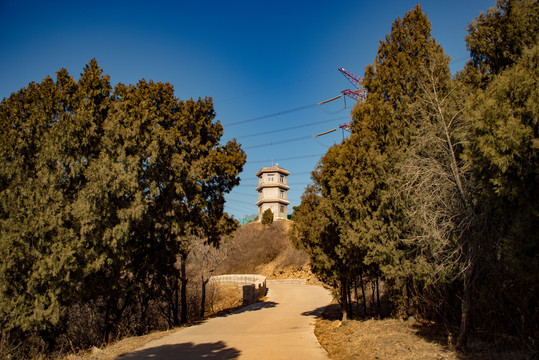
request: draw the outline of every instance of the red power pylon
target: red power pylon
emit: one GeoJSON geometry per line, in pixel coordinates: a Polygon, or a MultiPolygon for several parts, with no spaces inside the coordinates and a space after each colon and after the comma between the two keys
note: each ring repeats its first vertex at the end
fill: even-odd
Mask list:
{"type": "Polygon", "coordinates": [[[341,92],[344,95],[348,96],[353,99],[357,101],[361,100],[365,100],[367,97],[367,91],[362,88],[362,83],[363,79],[359,76],[346,70],[343,68],[338,69],[356,88],[355,90],[348,89],[341,92]]]}
{"type": "MultiPolygon", "coordinates": [[[[337,96],[328,100],[322,101],[317,104],[320,105],[333,101],[344,95],[349,97],[357,101],[361,100],[365,100],[367,97],[367,91],[362,88],[362,83],[363,79],[359,76],[346,70],[342,68],[337,69],[356,87],[356,90],[347,89],[342,91],[342,95],[337,96]]],[[[343,132],[343,140],[344,138],[344,130],[351,132],[350,123],[344,123],[339,125],[339,127],[343,132]]],[[[337,128],[318,134],[312,136],[315,138],[335,131],[338,129],[337,128]]],[[[345,104],[346,108],[346,99],[344,96],[345,104]]]]}

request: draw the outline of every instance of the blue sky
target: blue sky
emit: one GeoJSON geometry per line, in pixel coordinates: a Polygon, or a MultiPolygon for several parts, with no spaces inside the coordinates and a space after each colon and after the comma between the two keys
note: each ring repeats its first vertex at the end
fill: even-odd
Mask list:
{"type": "MultiPolygon", "coordinates": [[[[311,135],[330,130],[347,121],[353,101],[340,99],[322,106],[315,105],[353,86],[337,70],[340,66],[361,76],[365,66],[373,62],[379,42],[390,32],[392,22],[415,6],[418,0],[362,1],[293,1],[158,1],[46,1],[0,0],[0,98],[6,97],[33,81],[38,81],[64,67],[77,78],[87,62],[94,57],[113,83],[135,83],[142,78],[172,83],[176,96],[182,99],[212,96],[217,116],[224,127],[223,141],[236,137],[247,153],[247,162],[241,175],[241,185],[227,196],[226,210],[239,219],[258,211],[254,204],[257,200],[255,173],[262,167],[276,163],[291,172],[288,181],[291,188],[288,195],[292,207],[298,205],[305,186],[310,182],[310,173],[328,147],[343,140],[342,130],[314,139],[311,135]]],[[[468,23],[483,11],[494,5],[494,0],[426,0],[419,2],[432,24],[432,34],[452,58],[451,68],[453,72],[460,70],[468,57],[464,39],[468,23]]]]}

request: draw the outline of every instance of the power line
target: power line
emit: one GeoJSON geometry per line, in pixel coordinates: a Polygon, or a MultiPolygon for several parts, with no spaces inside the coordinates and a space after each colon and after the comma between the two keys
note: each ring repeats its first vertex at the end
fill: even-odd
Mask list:
{"type": "Polygon", "coordinates": [[[290,176],[296,175],[300,175],[311,174],[312,170],[308,170],[310,171],[296,172],[294,172],[290,173],[290,176]]]}
{"type": "Polygon", "coordinates": [[[238,139],[242,139],[246,138],[251,137],[266,135],[274,133],[287,131],[301,128],[313,126],[330,122],[343,120],[346,119],[350,118],[350,116],[343,116],[345,117],[341,117],[334,119],[325,120],[317,122],[306,124],[289,127],[275,130],[271,130],[252,134],[244,135],[236,137],[238,139]]]}
{"type": "Polygon", "coordinates": [[[309,139],[312,139],[312,136],[310,135],[306,136],[304,136],[290,139],[273,142],[262,144],[245,147],[243,149],[247,150],[248,149],[258,148],[262,147],[276,145],[291,142],[309,139]]]}
{"type": "MultiPolygon", "coordinates": [[[[250,187],[255,188],[259,185],[258,184],[248,183],[243,183],[237,186],[240,187],[250,187]]],[[[308,182],[308,181],[306,182],[287,182],[287,185],[292,186],[302,185],[306,185],[308,182]]],[[[308,173],[310,173],[309,171],[308,173]]]]}
{"type": "Polygon", "coordinates": [[[253,205],[252,203],[250,207],[242,206],[244,205],[239,205],[231,204],[227,201],[225,205],[226,209],[231,209],[235,211],[248,213],[249,212],[253,212],[252,207],[254,207],[254,203],[253,205]]]}
{"type": "Polygon", "coordinates": [[[253,191],[253,192],[249,194],[235,191],[233,194],[235,196],[246,196],[251,198],[258,195],[257,194],[257,193],[253,191]]]}
{"type": "Polygon", "coordinates": [[[239,216],[249,215],[250,214],[252,215],[258,211],[255,209],[250,209],[252,210],[233,208],[235,207],[231,206],[226,205],[228,206],[225,211],[226,211],[230,214],[231,212],[235,212],[242,215],[239,216]]]}
{"type": "Polygon", "coordinates": [[[275,162],[279,162],[291,160],[295,160],[309,158],[322,156],[324,154],[314,154],[310,155],[306,155],[283,158],[275,159],[262,160],[250,161],[248,159],[247,163],[252,164],[261,163],[265,163],[274,161],[275,162]]]}
{"type": "Polygon", "coordinates": [[[318,105],[319,104],[315,103],[313,104],[307,105],[296,108],[291,109],[280,112],[253,118],[236,122],[230,124],[226,124],[227,127],[243,124],[249,122],[251,122],[265,119],[295,112],[299,111],[318,106],[318,105]]]}
{"type": "Polygon", "coordinates": [[[227,199],[227,201],[231,201],[232,202],[246,205],[250,205],[254,206],[254,203],[244,201],[232,198],[231,199],[227,199]]]}

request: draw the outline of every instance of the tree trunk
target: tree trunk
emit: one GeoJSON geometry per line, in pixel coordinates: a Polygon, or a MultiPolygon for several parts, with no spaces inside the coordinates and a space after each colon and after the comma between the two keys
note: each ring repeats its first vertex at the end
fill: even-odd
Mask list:
{"type": "Polygon", "coordinates": [[[346,289],[347,292],[348,300],[348,316],[351,320],[353,317],[353,306],[351,294],[351,288],[348,283],[346,289]]]}
{"type": "Polygon", "coordinates": [[[181,256],[180,274],[181,282],[181,290],[180,292],[181,304],[180,323],[187,323],[187,283],[188,281],[186,271],[187,253],[182,253],[181,256]]]}
{"type": "Polygon", "coordinates": [[[362,292],[363,303],[364,311],[364,315],[366,316],[368,315],[367,312],[366,293],[365,290],[364,282],[362,274],[360,274],[360,281],[362,292]]]}
{"type": "Polygon", "coordinates": [[[469,328],[470,328],[471,299],[472,281],[472,267],[470,266],[465,272],[464,276],[463,287],[463,295],[461,305],[461,321],[459,333],[457,340],[456,347],[457,349],[462,350],[466,348],[467,344],[469,328]]]}
{"type": "Polygon", "coordinates": [[[377,302],[377,306],[378,316],[381,316],[381,306],[380,299],[379,282],[379,277],[377,274],[376,279],[376,288],[377,302]]]}
{"type": "Polygon", "coordinates": [[[201,294],[200,313],[200,317],[203,318],[205,314],[206,293],[206,286],[209,280],[209,278],[205,280],[203,274],[201,277],[201,294]]]}
{"type": "Polygon", "coordinates": [[[173,326],[177,326],[180,324],[179,317],[179,282],[177,278],[175,278],[174,290],[173,295],[172,316],[172,320],[173,326]]]}
{"type": "Polygon", "coordinates": [[[358,315],[359,313],[359,303],[358,286],[358,279],[357,276],[354,280],[354,295],[357,309],[358,315]]]}
{"type": "Polygon", "coordinates": [[[348,320],[348,300],[347,287],[347,283],[345,279],[341,279],[339,286],[340,287],[339,292],[341,305],[342,317],[342,321],[344,321],[348,320]]]}
{"type": "Polygon", "coordinates": [[[173,317],[173,310],[172,297],[167,303],[167,320],[169,329],[170,329],[174,326],[173,317]]]}
{"type": "Polygon", "coordinates": [[[375,311],[376,305],[376,300],[375,298],[376,284],[374,280],[371,284],[372,298],[371,307],[373,315],[374,315],[376,310],[375,311]]]}
{"type": "Polygon", "coordinates": [[[110,313],[108,303],[107,306],[105,313],[104,320],[104,330],[103,337],[104,343],[108,343],[109,339],[110,331],[109,318],[110,320],[110,313]]]}

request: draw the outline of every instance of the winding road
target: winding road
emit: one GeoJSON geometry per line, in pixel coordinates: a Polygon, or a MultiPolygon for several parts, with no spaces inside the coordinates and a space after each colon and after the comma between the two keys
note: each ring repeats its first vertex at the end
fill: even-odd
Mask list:
{"type": "Polygon", "coordinates": [[[314,334],[314,320],[330,302],[332,298],[328,290],[318,286],[280,283],[276,281],[267,281],[268,293],[266,301],[253,304],[227,315],[210,319],[197,325],[183,329],[158,340],[147,343],[144,347],[134,352],[124,355],[120,359],[179,359],[183,360],[198,359],[227,360],[231,359],[260,360],[266,359],[277,360],[291,359],[328,360],[327,353],[319,344],[314,334]]]}

